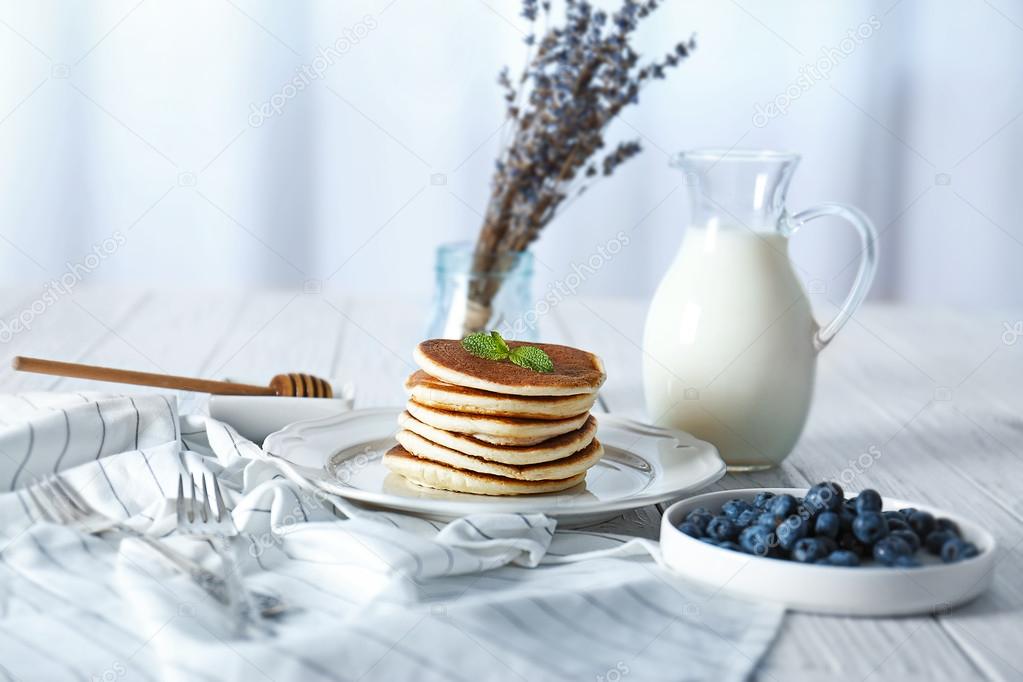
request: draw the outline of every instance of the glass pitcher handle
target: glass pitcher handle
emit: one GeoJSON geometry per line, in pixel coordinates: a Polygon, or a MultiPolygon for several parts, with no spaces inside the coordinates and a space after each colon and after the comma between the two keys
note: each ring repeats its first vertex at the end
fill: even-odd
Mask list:
{"type": "Polygon", "coordinates": [[[859,235],[862,247],[860,264],[855,280],[849,293],[840,310],[832,320],[817,331],[814,341],[815,348],[819,351],[825,347],[848,321],[863,301],[872,283],[877,267],[877,236],[875,228],[868,217],[861,211],[853,207],[835,203],[826,203],[809,208],[789,218],[789,234],[793,233],[805,224],[819,217],[832,216],[842,218],[856,229],[859,235]]]}

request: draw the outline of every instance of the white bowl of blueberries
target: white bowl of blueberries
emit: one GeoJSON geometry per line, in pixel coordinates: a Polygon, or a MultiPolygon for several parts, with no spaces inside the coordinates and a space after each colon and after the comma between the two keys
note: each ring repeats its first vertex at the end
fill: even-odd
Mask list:
{"type": "Polygon", "coordinates": [[[666,509],[662,519],[661,546],[665,562],[684,577],[738,596],[781,603],[789,609],[832,614],[875,616],[944,612],[981,594],[992,582],[995,542],[993,536],[978,525],[948,512],[895,499],[883,499],[878,492],[869,489],[847,498],[837,482],[821,482],[807,490],[778,488],[719,491],[683,500],[666,509]]]}

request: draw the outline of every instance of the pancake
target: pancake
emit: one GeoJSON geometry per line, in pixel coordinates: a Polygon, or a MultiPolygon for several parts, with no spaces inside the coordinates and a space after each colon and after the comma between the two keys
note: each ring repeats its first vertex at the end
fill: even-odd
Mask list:
{"type": "Polygon", "coordinates": [[[586,413],[566,419],[550,420],[521,419],[460,413],[421,405],[413,400],[409,400],[406,405],[407,412],[420,421],[439,429],[469,434],[478,439],[493,443],[519,445],[528,445],[538,443],[549,438],[574,431],[582,427],[589,417],[586,413]]]}
{"type": "Polygon", "coordinates": [[[559,419],[579,415],[590,410],[596,398],[596,393],[585,393],[563,396],[524,396],[504,395],[448,383],[435,378],[421,370],[417,370],[405,381],[405,389],[409,396],[419,404],[457,412],[510,417],[540,419],[559,419]]]}
{"type": "Polygon", "coordinates": [[[603,454],[603,449],[598,440],[594,439],[583,449],[566,457],[557,460],[527,465],[509,465],[467,455],[434,443],[408,430],[402,430],[397,435],[398,443],[408,452],[417,457],[456,468],[519,480],[561,480],[585,472],[599,461],[603,454]]]}
{"type": "Polygon", "coordinates": [[[583,482],[586,476],[585,471],[565,479],[536,481],[519,480],[456,468],[414,456],[400,445],[395,445],[384,455],[383,462],[389,469],[412,483],[426,487],[459,492],[488,495],[517,495],[551,493],[569,489],[583,482]]]}
{"type": "Polygon", "coordinates": [[[434,339],[421,342],[414,351],[414,358],[417,364],[430,375],[447,383],[495,393],[525,396],[559,396],[596,393],[606,378],[603,364],[599,357],[588,352],[562,345],[508,341],[509,346],[533,345],[545,351],[555,367],[552,372],[543,373],[520,367],[508,361],[495,361],[474,356],[463,348],[459,340],[434,339]]]}
{"type": "Polygon", "coordinates": [[[399,415],[398,422],[399,426],[441,446],[472,456],[510,465],[524,465],[541,463],[566,457],[586,447],[593,439],[597,430],[596,418],[590,416],[580,429],[542,441],[536,445],[514,446],[504,446],[491,444],[464,434],[441,430],[419,421],[406,411],[399,415]]]}

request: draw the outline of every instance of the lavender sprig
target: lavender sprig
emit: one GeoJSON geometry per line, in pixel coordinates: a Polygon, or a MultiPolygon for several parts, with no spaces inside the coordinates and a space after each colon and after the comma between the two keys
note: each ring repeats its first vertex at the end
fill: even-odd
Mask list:
{"type": "MultiPolygon", "coordinates": [[[[616,169],[642,151],[638,141],[627,141],[605,151],[604,131],[626,106],[638,103],[640,91],[651,81],[665,78],[667,70],[676,67],[696,47],[693,38],[678,44],[661,59],[644,64],[629,42],[639,23],[657,9],[660,0],[625,0],[620,8],[611,14],[593,7],[588,0],[564,0],[564,21],[553,26],[550,1],[523,0],[522,14],[533,27],[526,39],[531,53],[522,74],[514,80],[506,66],[497,77],[504,94],[512,138],[495,164],[490,198],[475,251],[473,269],[477,273],[492,273],[511,261],[507,256],[524,250],[557,213],[569,195],[583,192],[594,180],[612,175],[616,169]],[[548,27],[537,30],[541,12],[548,27]]],[[[475,307],[489,316],[489,305],[500,284],[500,278],[481,277],[471,281],[469,297],[475,307]]],[[[466,331],[482,329],[488,319],[467,320],[466,331]]]]}

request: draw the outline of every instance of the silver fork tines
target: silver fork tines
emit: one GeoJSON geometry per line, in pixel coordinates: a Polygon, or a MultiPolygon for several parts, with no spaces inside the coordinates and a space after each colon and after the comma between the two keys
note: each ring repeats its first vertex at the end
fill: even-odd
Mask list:
{"type": "Polygon", "coordinates": [[[177,527],[182,527],[186,522],[184,506],[183,481],[183,476],[179,475],[176,499],[176,515],[177,527]]]}
{"type": "Polygon", "coordinates": [[[221,522],[221,516],[226,510],[226,506],[223,497],[221,487],[215,476],[214,479],[214,490],[217,507],[217,520],[221,522]]]}
{"type": "MultiPolygon", "coordinates": [[[[204,520],[207,520],[207,516],[211,518],[213,517],[210,501],[210,496],[206,481],[206,476],[202,476],[202,491],[205,502],[203,509],[204,514],[203,516],[204,520]]],[[[220,507],[218,507],[216,513],[216,520],[219,524],[222,520],[220,507]]],[[[219,485],[217,487],[219,490],[219,485]]]]}
{"type": "Polygon", "coordinates": [[[179,476],[176,508],[178,527],[179,531],[189,534],[231,537],[238,534],[225,505],[221,487],[215,474],[211,473],[207,475],[212,479],[213,495],[211,496],[206,475],[201,475],[201,495],[194,475],[189,474],[187,480],[184,474],[179,476]],[[188,490],[184,490],[187,484],[188,490]]]}
{"type": "Polygon", "coordinates": [[[65,525],[74,525],[92,534],[118,528],[122,525],[115,520],[104,517],[91,508],[56,475],[51,475],[41,480],[33,478],[35,485],[27,488],[28,493],[42,514],[51,521],[65,525]],[[34,494],[37,489],[40,495],[34,494]]]}

